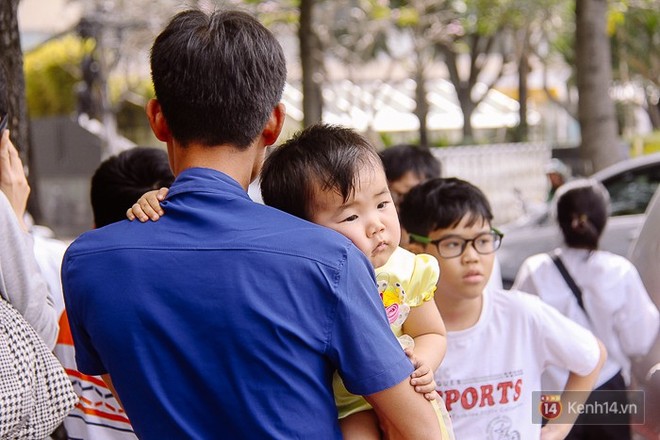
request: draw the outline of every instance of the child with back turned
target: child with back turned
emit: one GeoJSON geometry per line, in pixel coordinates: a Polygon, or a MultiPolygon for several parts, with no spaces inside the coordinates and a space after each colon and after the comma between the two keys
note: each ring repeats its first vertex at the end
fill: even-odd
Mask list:
{"type": "MultiPolygon", "coordinates": [[[[349,238],[368,258],[376,269],[376,281],[392,330],[408,353],[416,368],[411,377],[411,385],[428,399],[434,407],[445,439],[453,439],[452,427],[443,404],[437,402],[433,373],[444,357],[446,344],[444,323],[432,299],[439,274],[437,261],[429,255],[415,255],[399,247],[400,229],[396,210],[389,191],[382,164],[377,152],[367,140],[350,129],[327,125],[315,125],[300,132],[271,153],[266,160],[261,176],[262,196],[266,204],[336,231],[349,238]]],[[[378,420],[371,407],[363,397],[350,394],[335,373],[334,387],[343,438],[380,439],[388,425],[386,420],[378,420]]],[[[155,219],[162,213],[155,191],[145,195],[128,214],[128,218],[155,219]]],[[[165,191],[160,191],[159,198],[163,198],[165,191]]]]}
{"type": "Polygon", "coordinates": [[[405,197],[400,208],[401,221],[411,237],[410,251],[429,253],[438,259],[441,272],[435,301],[447,326],[447,354],[435,375],[438,390],[445,400],[457,439],[563,439],[570,429],[572,420],[566,420],[565,424],[548,423],[543,429],[532,421],[532,414],[537,411],[532,399],[532,391],[541,391],[541,374],[548,365],[559,365],[571,372],[563,390],[592,390],[605,357],[603,346],[590,332],[574,323],[532,295],[501,290],[483,290],[492,272],[495,251],[499,248],[503,236],[490,225],[493,218],[489,204],[483,193],[472,184],[455,178],[436,178],[413,188],[405,197]]]}

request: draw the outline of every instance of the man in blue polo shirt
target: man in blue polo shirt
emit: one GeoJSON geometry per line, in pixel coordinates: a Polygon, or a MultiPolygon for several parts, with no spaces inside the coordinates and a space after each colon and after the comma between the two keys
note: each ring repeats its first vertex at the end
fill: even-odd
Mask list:
{"type": "Polygon", "coordinates": [[[213,12],[188,11],[177,14],[155,41],[151,54],[152,75],[157,98],[148,103],[147,112],[154,134],[167,144],[170,163],[176,179],[163,206],[168,214],[155,224],[123,221],[81,235],[67,251],[63,265],[63,286],[80,372],[102,376],[120,398],[138,436],[143,439],[224,438],[230,439],[299,438],[332,439],[341,438],[331,386],[332,373],[338,370],[350,392],[366,395],[380,416],[402,438],[438,438],[440,431],[430,404],[408,384],[412,367],[389,328],[368,259],[344,237],[334,232],[249,200],[246,189],[261,169],[266,147],[276,142],[286,114],[280,101],[286,75],[283,51],[272,34],[250,16],[236,11],[213,12]]]}

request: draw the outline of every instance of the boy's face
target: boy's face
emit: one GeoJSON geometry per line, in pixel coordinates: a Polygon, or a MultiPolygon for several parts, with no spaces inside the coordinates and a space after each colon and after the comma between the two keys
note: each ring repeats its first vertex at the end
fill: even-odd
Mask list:
{"type": "Polygon", "coordinates": [[[422,179],[419,175],[412,171],[408,171],[398,179],[394,181],[389,181],[389,187],[396,205],[397,209],[401,201],[406,194],[414,187],[421,183],[422,183],[422,179]]]}
{"type": "Polygon", "coordinates": [[[315,223],[328,227],[340,233],[350,239],[369,259],[376,269],[385,264],[400,242],[400,227],[396,210],[390,194],[384,172],[381,167],[376,167],[372,170],[362,170],[353,195],[344,203],[340,194],[334,190],[321,190],[316,186],[310,208],[312,214],[310,220],[315,223]]]}
{"type": "MultiPolygon", "coordinates": [[[[472,242],[469,242],[461,255],[453,258],[444,258],[439,255],[438,248],[435,244],[424,245],[423,251],[434,256],[438,260],[441,274],[437,286],[436,296],[451,302],[480,298],[492,272],[495,257],[495,253],[484,255],[476,252],[472,242]]],[[[455,227],[451,228],[434,230],[429,235],[430,240],[436,240],[448,237],[458,237],[468,240],[473,239],[482,233],[487,233],[492,229],[488,221],[479,220],[471,226],[467,226],[470,216],[466,214],[455,227]]],[[[413,244],[410,249],[415,252],[420,251],[418,244],[413,244]]]]}

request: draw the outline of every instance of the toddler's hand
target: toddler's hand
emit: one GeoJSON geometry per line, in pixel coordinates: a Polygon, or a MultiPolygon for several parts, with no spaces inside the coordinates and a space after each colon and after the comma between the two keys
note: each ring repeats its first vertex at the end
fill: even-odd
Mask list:
{"type": "Polygon", "coordinates": [[[409,349],[405,351],[412,363],[415,369],[411,376],[411,384],[418,393],[423,394],[426,399],[430,401],[434,400],[438,398],[433,372],[428,365],[423,364],[422,362],[415,357],[412,350],[409,349]]]}
{"type": "Polygon", "coordinates": [[[156,221],[164,214],[164,212],[159,203],[164,200],[169,190],[165,187],[158,190],[153,190],[148,192],[141,196],[135,204],[127,210],[127,218],[132,221],[137,218],[140,222],[145,222],[149,220],[156,221]]]}

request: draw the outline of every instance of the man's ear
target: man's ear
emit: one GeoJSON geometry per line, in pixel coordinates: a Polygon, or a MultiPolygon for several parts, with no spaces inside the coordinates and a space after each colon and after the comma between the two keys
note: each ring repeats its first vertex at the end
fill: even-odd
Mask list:
{"type": "Polygon", "coordinates": [[[262,137],[266,146],[274,145],[281,132],[286,116],[286,110],[283,103],[280,103],[274,107],[262,133],[262,137]]]}
{"type": "Polygon", "coordinates": [[[167,142],[171,140],[172,136],[167,122],[163,114],[159,101],[156,99],[150,99],[146,106],[146,112],[152,130],[157,139],[163,142],[167,142]]]}

